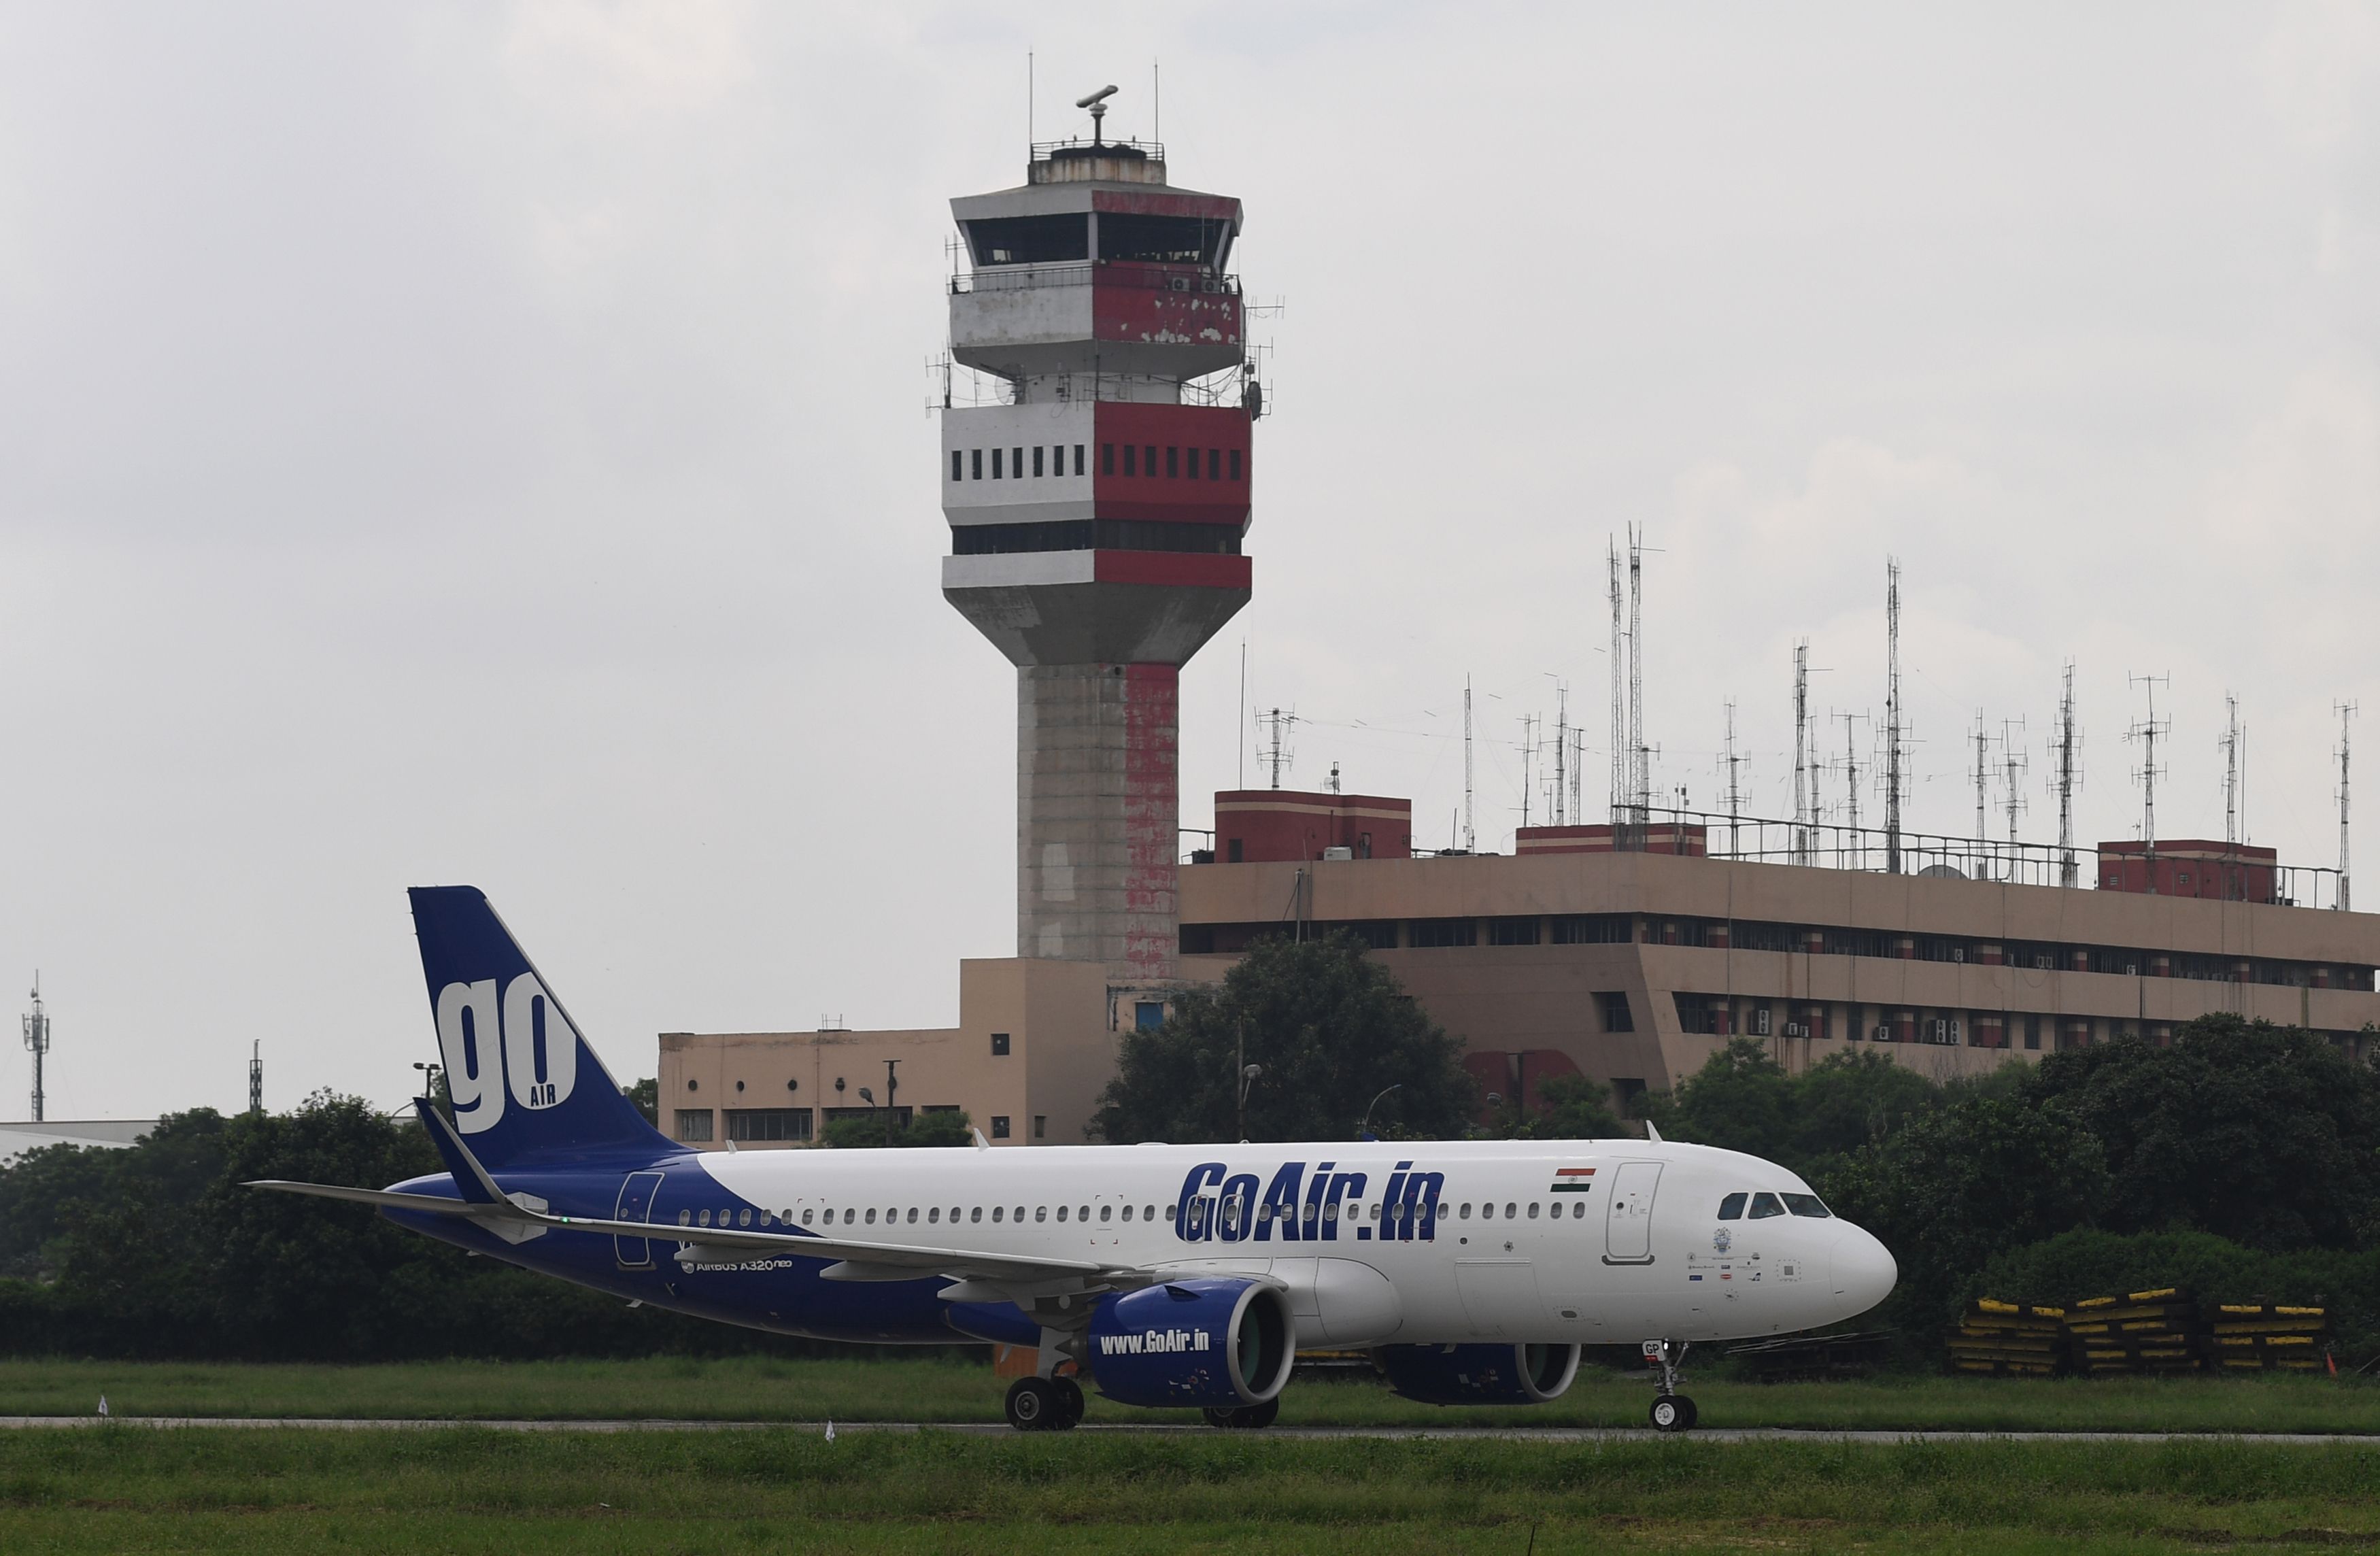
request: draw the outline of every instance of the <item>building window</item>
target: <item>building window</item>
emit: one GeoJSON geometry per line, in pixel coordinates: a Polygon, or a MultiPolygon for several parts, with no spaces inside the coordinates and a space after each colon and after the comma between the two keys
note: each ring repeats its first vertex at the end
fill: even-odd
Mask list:
{"type": "Polygon", "coordinates": [[[1025,450],[1021,446],[1012,449],[1012,468],[1015,479],[1023,479],[1025,475],[1025,450]]]}
{"type": "Polygon", "coordinates": [[[1220,480],[1221,456],[1220,450],[1211,448],[1207,451],[1207,479],[1210,480],[1220,480]]]}
{"type": "Polygon", "coordinates": [[[1136,1030],[1148,1031],[1161,1028],[1165,1020],[1165,1007],[1162,1002],[1142,1001],[1135,1004],[1135,1027],[1136,1030]]]}
{"type": "Polygon", "coordinates": [[[992,1115],[990,1122],[990,1137],[996,1139],[1005,1139],[1010,1137],[1010,1115],[992,1115]]]}
{"type": "Polygon", "coordinates": [[[1244,839],[1234,837],[1227,840],[1227,862],[1235,864],[1244,862],[1244,839]]]}
{"type": "Polygon", "coordinates": [[[1188,479],[1195,480],[1200,478],[1200,451],[1193,446],[1187,452],[1185,473],[1188,479]]]}
{"type": "Polygon", "coordinates": [[[1111,443],[1103,443],[1102,446],[1101,475],[1111,476],[1115,474],[1115,445],[1111,443]]]}
{"type": "Polygon", "coordinates": [[[991,479],[996,480],[1003,479],[1003,450],[995,447],[992,451],[991,479]]]}
{"type": "Polygon", "coordinates": [[[2024,1032],[2023,1046],[2028,1050],[2038,1051],[2041,1045],[2041,1017],[2037,1015],[2027,1015],[2024,1018],[2024,1032]]]}
{"type": "Polygon", "coordinates": [[[682,1142],[708,1142],[713,1139],[713,1112],[709,1109],[678,1109],[676,1112],[676,1137],[682,1142]]]}
{"type": "Polygon", "coordinates": [[[726,1110],[726,1138],[735,1141],[776,1141],[807,1140],[812,1138],[812,1111],[807,1108],[760,1108],[726,1110]]]}
{"type": "MultiPolygon", "coordinates": [[[[1046,1115],[1034,1115],[1033,1129],[1033,1138],[1041,1139],[1046,1137],[1046,1115]]],[[[1062,1208],[1061,1214],[1062,1220],[1064,1209],[1062,1208]]]]}
{"type": "Polygon", "coordinates": [[[1144,469],[1148,477],[1155,478],[1158,467],[1157,445],[1143,445],[1144,469]]]}
{"type": "Polygon", "coordinates": [[[1556,944],[1627,943],[1634,939],[1633,920],[1626,915],[1557,916],[1551,922],[1551,942],[1556,944]]]}
{"type": "Polygon", "coordinates": [[[1034,445],[1032,452],[1032,475],[1037,479],[1043,476],[1044,450],[1042,445],[1034,445]]]}
{"type": "Polygon", "coordinates": [[[1086,473],[1085,462],[1086,445],[1076,444],[1074,447],[1073,474],[1079,477],[1086,473]]]}
{"type": "Polygon", "coordinates": [[[983,451],[979,448],[971,451],[972,479],[978,480],[984,479],[983,459],[983,451]]]}
{"type": "Polygon", "coordinates": [[[1127,444],[1123,445],[1123,475],[1127,477],[1136,476],[1137,470],[1137,445],[1127,444]]]}
{"type": "Polygon", "coordinates": [[[1004,1032],[995,1032],[990,1035],[990,1052],[993,1056],[1008,1056],[1011,1052],[1011,1034],[1004,1032]]]}
{"type": "Polygon", "coordinates": [[[1410,926],[1409,945],[1417,948],[1433,948],[1470,946],[1475,943],[1475,923],[1470,918],[1414,919],[1410,926]]]}
{"type": "Polygon", "coordinates": [[[1493,918],[1488,921],[1488,943],[1495,945],[1533,945],[1538,942],[1539,920],[1534,917],[1493,918]]]}
{"type": "Polygon", "coordinates": [[[1179,446],[1170,444],[1165,450],[1165,460],[1167,479],[1179,479],[1179,446]]]}
{"type": "Polygon", "coordinates": [[[1235,449],[1229,451],[1229,473],[1231,480],[1237,481],[1242,480],[1242,451],[1235,449]]]}
{"type": "Polygon", "coordinates": [[[964,480],[964,461],[962,452],[954,449],[951,452],[951,480],[954,482],[964,480]]]}
{"type": "Polygon", "coordinates": [[[1626,991],[1605,991],[1595,994],[1605,1031],[1609,1033],[1625,1033],[1633,1031],[1633,1016],[1626,991]]]}

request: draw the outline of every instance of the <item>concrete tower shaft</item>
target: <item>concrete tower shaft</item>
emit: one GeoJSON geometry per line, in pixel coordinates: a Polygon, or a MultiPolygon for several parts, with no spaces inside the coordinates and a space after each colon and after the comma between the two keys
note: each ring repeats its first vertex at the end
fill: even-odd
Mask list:
{"type": "Polygon", "coordinates": [[[1237,200],[1168,188],[1160,148],[1069,144],[1037,148],[1024,187],[953,201],[970,266],[952,281],[950,327],[953,359],[1004,382],[1003,404],[944,411],[941,477],[953,543],[941,574],[944,596],[1018,667],[1018,952],[1021,956],[1102,962],[1126,979],[1170,978],[1176,943],[1178,671],[1251,597],[1251,564],[1241,547],[1250,514],[1252,406],[1200,393],[1196,382],[1245,366],[1243,315],[1237,284],[1225,268],[1242,222],[1237,200]]]}

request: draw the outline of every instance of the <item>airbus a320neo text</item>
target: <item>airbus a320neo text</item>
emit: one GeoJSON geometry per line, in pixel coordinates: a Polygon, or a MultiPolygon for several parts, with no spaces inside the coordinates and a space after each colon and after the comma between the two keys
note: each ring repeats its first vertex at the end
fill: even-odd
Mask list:
{"type": "Polygon", "coordinates": [[[1086,1383],[1124,1404],[1198,1408],[1218,1427],[1271,1423],[1299,1348],[1367,1349],[1397,1392],[1449,1406],[1546,1402],[1570,1386],[1584,1344],[1641,1344],[1659,1380],[1652,1424],[1679,1430],[1695,1421],[1675,1366],[1689,1343],[1801,1331],[1865,1312],[1891,1290],[1897,1265],[1876,1237],[1838,1217],[1791,1172],[1744,1154],[1662,1140],[1353,1142],[1248,1145],[929,1149],[905,1150],[697,1151],[662,1136],[622,1093],[480,891],[417,888],[410,896],[452,1109],[416,1104],[448,1171],[380,1190],[273,1181],[254,1185],[372,1204],[400,1224],[484,1255],[645,1304],[783,1334],[898,1344],[981,1341],[1027,1349],[1038,1365],[1008,1391],[1008,1419],[1020,1429],[1063,1429],[1081,1418],[1086,1383]]]}

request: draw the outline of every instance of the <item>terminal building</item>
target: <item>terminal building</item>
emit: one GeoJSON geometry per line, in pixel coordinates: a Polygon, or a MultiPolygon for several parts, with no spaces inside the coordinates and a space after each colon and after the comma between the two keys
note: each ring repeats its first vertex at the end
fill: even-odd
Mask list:
{"type": "Polygon", "coordinates": [[[1176,756],[1180,669],[1251,597],[1252,432],[1261,411],[1231,257],[1244,221],[1239,201],[1171,186],[1161,147],[1092,140],[1035,146],[1024,186],[952,202],[967,261],[948,295],[953,359],[1002,384],[1001,404],[944,409],[937,480],[952,538],[942,592],[1018,670],[1017,956],[961,962],[955,1027],[660,1036],[661,1124],[678,1140],[721,1147],[802,1147],[835,1119],[963,1107],[995,1147],[1081,1143],[1125,1030],[1160,1025],[1179,989],[1220,979],[1257,936],[1353,932],[1468,1051],[1467,1064],[1496,1107],[1535,1106],[1545,1080],[1575,1074],[1609,1088],[1615,1103],[1679,1083],[1734,1037],[1758,1038],[1791,1069],[1856,1047],[1945,1077],[2127,1035],[2168,1041],[2176,1025],[2220,1010],[2310,1027],[2362,1054],[2380,1018],[2380,918],[2315,906],[2338,872],[2283,869],[2269,850],[2222,842],[2109,843],[2089,853],[1633,808],[1621,825],[1522,828],[1511,856],[1415,850],[1407,799],[1268,789],[1216,795],[1214,846],[1182,857],[1176,756]]]}

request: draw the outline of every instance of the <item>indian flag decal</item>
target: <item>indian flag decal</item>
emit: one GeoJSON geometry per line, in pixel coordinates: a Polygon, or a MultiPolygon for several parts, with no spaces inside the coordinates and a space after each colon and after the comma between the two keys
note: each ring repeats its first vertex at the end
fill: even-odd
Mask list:
{"type": "Polygon", "coordinates": [[[1593,1185],[1592,1181],[1596,1169],[1592,1167],[1567,1167],[1558,1169],[1549,1191],[1582,1193],[1590,1191],[1593,1185]]]}

